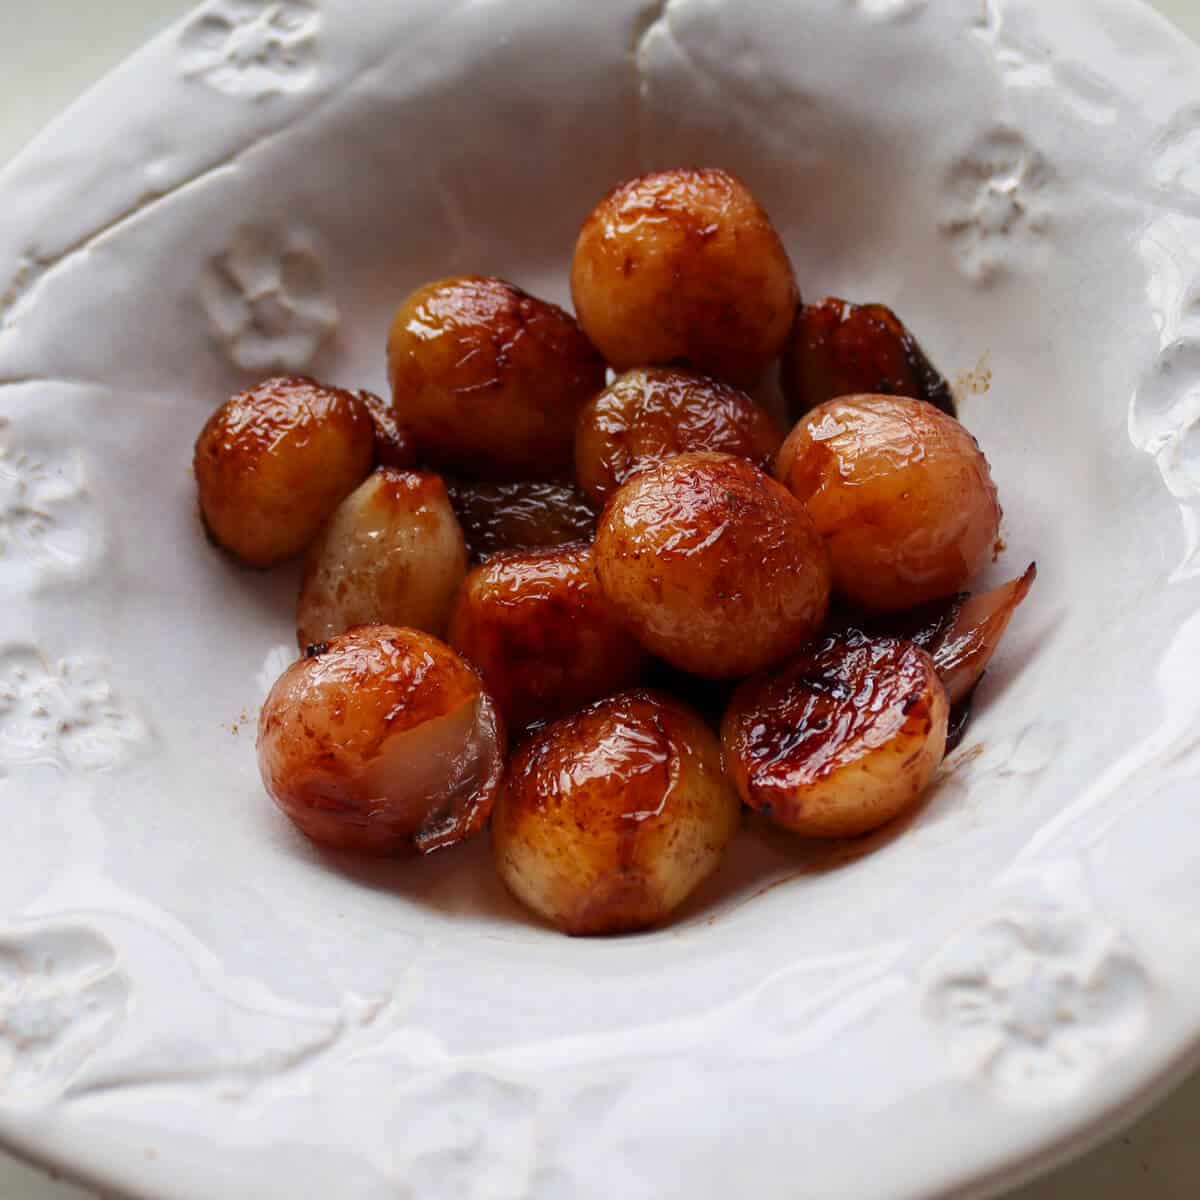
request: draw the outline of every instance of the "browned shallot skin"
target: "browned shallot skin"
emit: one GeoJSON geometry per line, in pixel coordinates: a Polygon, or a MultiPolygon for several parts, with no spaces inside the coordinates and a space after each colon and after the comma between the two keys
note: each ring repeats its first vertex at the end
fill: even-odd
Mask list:
{"type": "Polygon", "coordinates": [[[804,417],[787,437],[776,463],[776,475],[804,505],[825,540],[831,556],[835,589],[853,606],[869,612],[900,612],[955,595],[991,559],[999,534],[1001,511],[988,463],[974,438],[960,423],[923,401],[885,396],[847,396],[819,406],[804,417]]]}
{"type": "Polygon", "coordinates": [[[988,666],[1016,610],[1028,595],[1037,576],[1036,564],[1031,564],[1021,576],[986,592],[970,595],[964,593],[926,608],[879,621],[870,631],[908,638],[928,652],[932,657],[952,705],[959,705],[969,697],[988,666]]]}
{"type": "Polygon", "coordinates": [[[417,630],[368,625],[311,648],[307,656],[288,668],[274,686],[261,711],[258,732],[259,765],[266,789],[283,812],[314,842],[332,849],[388,854],[411,848],[426,853],[460,842],[485,825],[503,776],[506,748],[505,725],[478,674],[442,642],[417,630]]]}
{"type": "Polygon", "coordinates": [[[340,501],[368,475],[374,456],[374,429],[369,411],[358,394],[323,385],[308,377],[290,376],[270,379],[228,400],[209,418],[196,443],[193,463],[202,516],[209,535],[219,545],[247,565],[266,568],[302,553],[340,501]]]}
{"type": "Polygon", "coordinates": [[[547,727],[517,749],[492,821],[493,854],[502,879],[516,897],[569,935],[608,934],[642,929],[662,922],[717,866],[740,824],[740,802],[722,772],[717,739],[698,717],[677,700],[646,691],[630,691],[601,701],[547,727]]]}
{"type": "Polygon", "coordinates": [[[725,769],[745,802],[788,830],[811,837],[845,837],[866,834],[911,809],[924,793],[942,759],[947,737],[949,702],[930,656],[911,642],[848,633],[818,643],[779,668],[748,680],[733,696],[721,726],[725,769]]]}
{"type": "Polygon", "coordinates": [[[596,567],[605,592],[641,644],[679,669],[710,678],[737,678],[791,655],[820,629],[829,606],[830,572],[826,550],[805,508],[781,486],[744,459],[714,453],[691,453],[672,458],[632,476],[611,498],[602,517],[595,543],[596,567]]]}
{"type": "Polygon", "coordinates": [[[396,419],[414,437],[421,460],[446,471],[473,478],[523,479],[560,477],[571,469],[576,417],[582,405],[604,386],[605,365],[569,313],[498,278],[463,275],[429,284],[410,295],[395,314],[388,342],[389,376],[396,419]]]}
{"type": "Polygon", "coordinates": [[[449,639],[453,647],[480,670],[487,686],[512,729],[566,713],[639,681],[648,657],[624,626],[597,583],[591,545],[578,543],[566,547],[499,553],[471,571],[460,593],[451,619],[449,639]]]}
{"type": "Polygon", "coordinates": [[[745,392],[707,376],[676,368],[638,368],[621,375],[582,410],[577,427],[575,449],[576,474],[581,487],[599,506],[637,470],[681,453],[693,451],[716,451],[741,457],[768,471],[782,442],[782,435],[767,412],[745,392]]]}
{"type": "Polygon", "coordinates": [[[571,271],[572,298],[583,329],[615,370],[682,363],[741,385],[751,384],[781,352],[791,328],[799,296],[786,250],[766,213],[742,182],[719,168],[675,168],[629,180],[609,192],[586,219],[577,240],[571,271]]]}

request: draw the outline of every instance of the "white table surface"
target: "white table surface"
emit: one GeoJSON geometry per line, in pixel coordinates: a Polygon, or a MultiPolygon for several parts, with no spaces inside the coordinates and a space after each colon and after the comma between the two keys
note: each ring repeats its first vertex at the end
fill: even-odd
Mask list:
{"type": "MultiPolygon", "coordinates": [[[[185,0],[24,0],[0,0],[0,164],[9,159],[31,136],[87,86],[163,25],[194,5],[185,0]]],[[[1200,1073],[1129,1130],[1077,1162],[1012,1194],[1007,1200],[1195,1200],[1200,1194],[1200,1073]]],[[[58,1181],[0,1154],[0,1200],[96,1200],[92,1193],[58,1181]]],[[[1200,39],[1200,0],[1154,0],[1157,7],[1195,38],[1200,39]]]]}

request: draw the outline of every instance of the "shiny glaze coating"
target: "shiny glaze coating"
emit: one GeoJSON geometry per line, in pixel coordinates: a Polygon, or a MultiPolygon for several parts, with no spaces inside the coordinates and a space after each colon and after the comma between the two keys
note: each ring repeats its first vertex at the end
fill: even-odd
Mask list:
{"type": "Polygon", "coordinates": [[[506,744],[503,722],[477,674],[442,642],[415,630],[373,625],[354,630],[314,649],[284,672],[263,704],[258,727],[258,761],[267,792],[308,838],[326,847],[387,854],[412,846],[425,853],[453,844],[477,832],[485,824],[503,775],[506,744]]]}
{"type": "Polygon", "coordinates": [[[855,836],[871,831],[912,807],[925,791],[944,754],[950,705],[929,654],[910,642],[853,634],[836,636],[806,650],[783,667],[747,681],[733,696],[721,727],[725,768],[744,802],[796,833],[817,837],[855,836]]]}
{"type": "Polygon", "coordinates": [[[631,691],[606,699],[551,725],[524,743],[515,753],[492,822],[493,849],[498,870],[513,895],[566,932],[575,935],[617,933],[644,928],[662,921],[715,869],[740,824],[740,805],[722,771],[718,741],[700,719],[678,701],[646,691],[631,691]]]}
{"type": "Polygon", "coordinates": [[[766,213],[743,184],[723,170],[678,168],[632,179],[611,191],[585,220],[576,245],[570,278],[574,305],[585,332],[615,369],[684,363],[739,384],[751,384],[783,348],[791,328],[799,296],[788,256],[766,213]]]}
{"type": "Polygon", "coordinates": [[[714,453],[692,453],[672,458],[636,474],[613,495],[602,516],[594,547],[600,583],[632,631],[647,649],[684,671],[714,679],[744,676],[789,656],[818,631],[827,613],[831,573],[824,544],[804,508],[781,486],[744,459],[714,453]]]}
{"type": "Polygon", "coordinates": [[[412,434],[401,426],[391,405],[376,394],[364,390],[357,393],[369,411],[374,424],[376,465],[405,470],[413,469],[417,464],[416,444],[412,434]]]}
{"type": "Polygon", "coordinates": [[[960,423],[925,402],[886,396],[849,396],[821,405],[802,419],[787,438],[776,463],[776,475],[805,506],[829,546],[836,589],[853,605],[867,611],[900,611],[954,595],[989,560],[998,537],[1001,511],[987,461],[973,437],[960,423]]]}
{"type": "Polygon", "coordinates": [[[481,671],[487,687],[512,729],[536,721],[556,717],[639,681],[647,656],[623,626],[596,579],[591,545],[576,544],[559,548],[499,553],[470,573],[454,607],[449,636],[450,644],[481,671]]]}
{"type": "Polygon", "coordinates": [[[913,612],[887,622],[889,632],[908,638],[931,655],[953,706],[967,699],[981,678],[996,650],[1016,610],[1029,593],[1037,575],[1036,564],[1030,564],[1023,575],[985,593],[973,595],[961,594],[948,601],[913,612]]]}
{"type": "Polygon", "coordinates": [[[535,298],[501,279],[466,275],[430,284],[414,292],[396,312],[388,342],[389,375],[396,419],[413,434],[421,458],[445,470],[473,477],[510,479],[555,477],[570,471],[575,421],[581,406],[604,386],[605,365],[570,315],[557,306],[535,298]]]}
{"type": "Polygon", "coordinates": [[[820,304],[801,305],[781,366],[781,384],[793,421],[820,404],[842,396],[860,394],[888,394],[925,400],[952,416],[956,415],[953,396],[945,378],[937,371],[911,333],[891,309],[881,304],[857,305],[835,298],[826,298],[820,304]]]}
{"type": "Polygon", "coordinates": [[[464,539],[439,475],[380,467],[338,507],[309,551],[297,609],[298,638],[301,650],[362,624],[386,624],[412,627],[441,637],[445,633],[452,603],[467,572],[467,554],[464,539]]]}
{"type": "Polygon", "coordinates": [[[450,501],[461,524],[472,561],[479,562],[502,550],[551,547],[582,539],[590,540],[594,534],[598,514],[581,490],[570,482],[530,480],[501,482],[446,480],[450,501]]]}
{"type": "Polygon", "coordinates": [[[736,455],[768,470],[783,437],[766,411],[743,391],[712,378],[677,368],[637,368],[622,375],[584,407],[577,426],[575,448],[576,474],[582,488],[599,505],[636,470],[683,452],[708,450],[736,455]]]}
{"type": "Polygon", "coordinates": [[[307,377],[277,377],[232,397],[209,418],[196,443],[193,464],[202,516],[212,540],[242,561],[255,567],[268,567],[303,552],[337,505],[370,472],[374,451],[374,433],[371,417],[359,395],[323,385],[307,377]]]}

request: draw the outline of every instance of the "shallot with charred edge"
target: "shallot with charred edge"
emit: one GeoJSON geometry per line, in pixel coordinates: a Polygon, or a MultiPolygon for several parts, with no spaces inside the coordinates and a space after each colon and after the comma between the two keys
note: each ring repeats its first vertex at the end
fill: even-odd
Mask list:
{"type": "Polygon", "coordinates": [[[912,808],[924,793],[942,759],[947,737],[949,702],[930,655],[910,642],[852,634],[836,636],[807,650],[777,670],[750,679],[734,694],[721,725],[725,769],[745,802],[788,830],[811,837],[848,837],[868,833],[912,808]]]}
{"type": "Polygon", "coordinates": [[[857,305],[832,297],[815,304],[801,306],[781,364],[781,387],[793,419],[834,398],[858,394],[888,394],[925,400],[952,417],[956,415],[953,395],[943,375],[934,367],[914,337],[891,309],[881,304],[857,305]]]}

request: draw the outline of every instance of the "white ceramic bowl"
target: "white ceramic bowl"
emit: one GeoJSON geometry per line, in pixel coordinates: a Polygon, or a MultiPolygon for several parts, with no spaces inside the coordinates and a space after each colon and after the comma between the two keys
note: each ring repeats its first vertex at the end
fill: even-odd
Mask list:
{"type": "Polygon", "coordinates": [[[268,1197],[789,1197],[900,1200],[989,1190],[1100,1135],[1193,1062],[1200,1023],[1200,738],[1200,165],[1200,53],[1132,0],[684,0],[546,4],[528,0],[216,0],[129,60],[0,175],[0,792],[8,845],[0,886],[0,1132],[8,1146],[107,1187],[155,1198],[268,1197]],[[723,165],[745,177],[778,221],[806,292],[891,302],[963,388],[963,417],[987,448],[1006,505],[1007,573],[1037,558],[1040,577],[981,693],[974,725],[927,806],[901,835],[819,852],[761,831],[742,837],[727,867],[672,928],[619,941],[570,941],[532,922],[504,895],[481,845],[416,864],[355,865],[318,856],[262,796],[253,755],[253,713],[288,655],[296,572],[241,572],[206,545],[195,514],[189,447],[203,419],[230,390],[277,366],[379,389],[390,310],[418,282],[459,271],[495,272],[560,301],[577,223],[614,180],[674,162],[723,165]]]}

